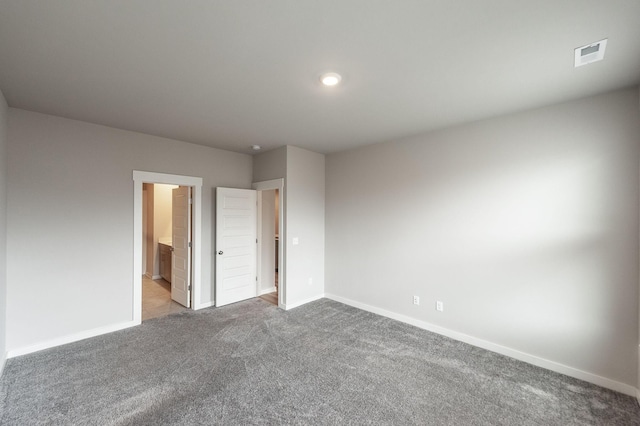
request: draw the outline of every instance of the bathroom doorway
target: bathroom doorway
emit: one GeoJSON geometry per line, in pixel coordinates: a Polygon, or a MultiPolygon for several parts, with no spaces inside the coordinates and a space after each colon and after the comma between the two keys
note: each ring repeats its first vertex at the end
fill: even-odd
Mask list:
{"type": "MultiPolygon", "coordinates": [[[[132,309],[134,322],[140,324],[142,320],[142,307],[143,285],[157,278],[166,287],[163,281],[171,281],[173,286],[179,284],[183,287],[181,295],[183,304],[188,305],[193,309],[199,309],[209,306],[200,302],[201,276],[201,264],[202,178],[140,171],[133,171],[134,187],[134,265],[132,309]],[[151,198],[150,187],[158,184],[171,185],[172,202],[170,235],[172,240],[179,236],[178,242],[166,240],[167,236],[163,235],[163,241],[169,250],[172,259],[170,268],[166,269],[164,279],[161,273],[160,256],[160,233],[154,233],[153,242],[149,237],[150,226],[149,221],[151,198]],[[183,214],[178,223],[183,227],[188,222],[188,230],[183,229],[177,234],[173,221],[177,214],[175,210],[175,192],[188,189],[181,203],[187,202],[189,209],[189,215],[183,214]],[[174,264],[177,249],[182,249],[180,269],[174,264]],[[157,265],[146,265],[149,259],[156,259],[157,254],[157,265]],[[184,272],[177,279],[176,272],[184,272]],[[166,280],[170,273],[170,280],[166,280]]],[[[163,291],[173,294],[176,289],[171,288],[163,291]]]]}
{"type": "Polygon", "coordinates": [[[191,214],[189,201],[191,188],[183,186],[152,183],[143,183],[143,247],[142,316],[142,321],[184,311],[190,306],[188,291],[190,279],[190,249],[186,243],[191,241],[191,214]]]}

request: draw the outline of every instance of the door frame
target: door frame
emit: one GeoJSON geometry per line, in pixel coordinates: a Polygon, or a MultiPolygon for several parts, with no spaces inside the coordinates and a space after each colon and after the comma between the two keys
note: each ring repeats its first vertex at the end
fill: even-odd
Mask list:
{"type": "MultiPolygon", "coordinates": [[[[284,182],[284,178],[280,178],[266,181],[256,182],[252,183],[252,188],[258,191],[257,197],[258,201],[257,212],[257,235],[262,235],[262,196],[261,191],[277,189],[279,191],[278,204],[279,237],[278,252],[278,307],[286,310],[286,270],[285,247],[286,237],[284,199],[285,201],[284,182]]],[[[257,250],[257,278],[256,286],[262,281],[261,272],[261,265],[262,261],[261,257],[263,240],[259,238],[257,250]]]]}
{"type": "Polygon", "coordinates": [[[141,324],[142,310],[142,207],[143,199],[142,193],[143,183],[160,184],[166,184],[192,187],[192,213],[193,217],[192,228],[193,241],[192,248],[192,264],[191,268],[192,280],[191,307],[195,310],[210,306],[210,304],[202,304],[200,298],[202,243],[202,190],[203,178],[188,176],[133,170],[134,190],[133,246],[134,252],[132,311],[133,322],[137,325],[141,324]]]}

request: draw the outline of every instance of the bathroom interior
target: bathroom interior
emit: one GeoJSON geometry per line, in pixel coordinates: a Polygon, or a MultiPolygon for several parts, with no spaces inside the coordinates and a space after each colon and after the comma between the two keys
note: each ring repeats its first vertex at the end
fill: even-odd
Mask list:
{"type": "Polygon", "coordinates": [[[183,311],[188,309],[172,300],[171,293],[172,253],[172,191],[177,185],[143,183],[143,221],[142,268],[143,274],[142,297],[142,321],[183,311]]]}

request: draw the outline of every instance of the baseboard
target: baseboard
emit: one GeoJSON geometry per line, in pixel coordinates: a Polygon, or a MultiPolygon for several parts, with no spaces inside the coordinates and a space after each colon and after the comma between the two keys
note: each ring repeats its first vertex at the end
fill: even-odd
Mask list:
{"type": "Polygon", "coordinates": [[[3,352],[0,361],[0,377],[2,377],[2,373],[3,373],[7,358],[8,358],[8,356],[6,352],[3,352]]]}
{"type": "Polygon", "coordinates": [[[282,304],[284,305],[280,307],[285,310],[289,310],[303,305],[320,299],[326,296],[324,294],[320,294],[310,298],[299,301],[295,301],[297,302],[282,304]]]}
{"type": "Polygon", "coordinates": [[[272,293],[276,291],[278,289],[274,286],[271,287],[266,289],[264,289],[259,292],[259,296],[266,294],[272,293]]]}
{"type": "Polygon", "coordinates": [[[631,396],[636,396],[640,402],[640,392],[633,386],[587,372],[549,360],[481,339],[420,320],[380,308],[332,294],[325,294],[326,298],[373,313],[406,323],[460,341],[494,352],[556,372],[579,379],[631,396]]]}
{"type": "Polygon", "coordinates": [[[162,278],[162,276],[160,275],[153,275],[149,273],[144,273],[143,276],[149,279],[153,280],[157,280],[162,278]]]}
{"type": "Polygon", "coordinates": [[[197,310],[204,309],[209,307],[214,306],[215,301],[208,301],[210,302],[201,303],[197,305],[194,305],[193,310],[197,310]]]}
{"type": "Polygon", "coordinates": [[[19,356],[70,343],[105,334],[117,331],[138,325],[140,324],[134,321],[133,321],[102,327],[97,328],[57,338],[33,345],[15,349],[8,351],[7,358],[11,358],[19,356]]]}
{"type": "MultiPolygon", "coordinates": [[[[635,389],[637,390],[636,391],[636,400],[637,400],[639,407],[640,405],[640,389],[635,389]]],[[[640,344],[638,347],[638,365],[640,368],[640,344]]],[[[640,388],[640,370],[638,375],[639,379],[639,384],[638,382],[639,388],[640,388]]]]}

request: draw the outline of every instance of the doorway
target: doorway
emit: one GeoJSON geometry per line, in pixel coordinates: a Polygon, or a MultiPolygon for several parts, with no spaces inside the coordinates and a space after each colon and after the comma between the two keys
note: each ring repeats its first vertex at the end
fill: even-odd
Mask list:
{"type": "Polygon", "coordinates": [[[258,294],[261,299],[278,306],[278,261],[279,239],[279,189],[271,189],[259,191],[258,210],[258,214],[260,222],[258,239],[262,241],[258,255],[260,258],[260,278],[258,281],[258,294]]]}
{"type": "MultiPolygon", "coordinates": [[[[192,218],[192,223],[190,232],[191,242],[185,242],[190,252],[189,256],[191,260],[189,277],[191,278],[190,282],[184,289],[189,291],[188,298],[193,309],[200,309],[211,305],[201,303],[200,293],[201,287],[201,252],[202,230],[201,223],[202,219],[202,178],[141,171],[133,171],[134,187],[134,257],[133,280],[132,309],[133,323],[140,324],[142,320],[143,257],[143,222],[144,196],[143,187],[145,183],[152,184],[165,184],[191,188],[192,218]]],[[[150,251],[148,246],[145,254],[148,256],[150,251]]]]}
{"type": "Polygon", "coordinates": [[[257,190],[258,210],[258,237],[257,276],[258,295],[267,301],[275,304],[281,308],[286,309],[286,257],[285,252],[286,230],[284,226],[284,179],[276,179],[253,183],[253,189],[257,190]]]}
{"type": "Polygon", "coordinates": [[[153,183],[143,183],[143,240],[142,259],[143,276],[142,285],[142,321],[184,311],[190,307],[190,299],[187,288],[190,284],[191,270],[190,248],[185,242],[191,242],[191,204],[187,201],[190,199],[191,187],[153,183]]]}

